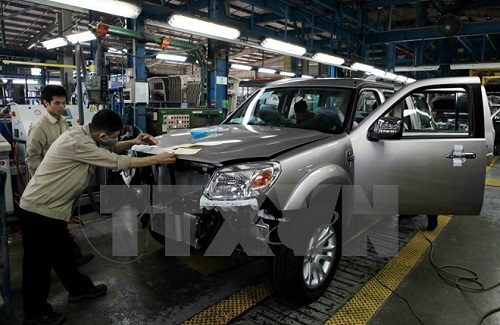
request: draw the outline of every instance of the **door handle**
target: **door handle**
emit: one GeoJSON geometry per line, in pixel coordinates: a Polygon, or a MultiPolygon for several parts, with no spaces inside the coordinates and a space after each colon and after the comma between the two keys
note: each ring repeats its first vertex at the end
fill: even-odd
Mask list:
{"type": "Polygon", "coordinates": [[[347,151],[346,156],[347,163],[348,161],[349,163],[354,161],[355,157],[352,151],[347,151]]]}
{"type": "Polygon", "coordinates": [[[457,152],[454,152],[450,154],[446,154],[445,157],[449,159],[459,158],[460,159],[474,159],[477,157],[476,153],[457,152]]]}

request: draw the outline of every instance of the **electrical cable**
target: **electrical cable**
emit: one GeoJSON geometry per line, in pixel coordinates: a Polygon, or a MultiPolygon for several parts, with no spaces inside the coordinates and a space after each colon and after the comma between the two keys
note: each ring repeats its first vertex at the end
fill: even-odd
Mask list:
{"type": "MultiPolygon", "coordinates": [[[[434,248],[433,243],[416,225],[412,217],[410,219],[414,227],[420,235],[422,235],[430,244],[429,260],[434,269],[435,269],[440,277],[446,281],[451,283],[461,290],[472,293],[486,292],[500,286],[500,282],[490,286],[486,287],[480,282],[477,273],[465,267],[457,265],[448,265],[438,266],[433,259],[434,248]],[[468,272],[471,276],[458,275],[445,269],[455,269],[468,272]],[[477,284],[477,288],[460,283],[464,281],[470,281],[477,284]],[[453,276],[456,279],[453,281],[453,276]]],[[[410,311],[420,324],[424,325],[424,323],[413,309],[409,301],[403,296],[382,282],[375,273],[374,277],[380,284],[405,302],[409,308],[410,311]]],[[[500,307],[497,307],[483,314],[475,325],[480,325],[486,318],[495,313],[500,312],[500,307]]]]}
{"type": "MultiPolygon", "coordinates": [[[[149,239],[150,235],[148,231],[146,235],[145,245],[143,250],[139,256],[134,259],[130,261],[125,262],[112,259],[106,256],[99,251],[91,242],[83,228],[83,223],[81,222],[79,223],[82,233],[89,244],[96,253],[106,260],[114,263],[121,264],[130,264],[135,262],[139,260],[145,253],[149,245],[149,239]]],[[[192,194],[197,192],[199,190],[194,190],[194,191],[178,196],[166,202],[165,205],[167,205],[178,199],[183,197],[183,196],[192,194]]],[[[149,212],[150,216],[152,207],[149,203],[142,212],[136,218],[140,220],[145,213],[149,208],[149,212]]],[[[157,216],[151,217],[145,228],[149,228],[151,224],[156,217],[157,216]]],[[[80,201],[77,209],[78,213],[78,218],[80,218],[81,213],[80,209],[81,205],[80,201]]],[[[95,221],[100,221],[112,218],[112,217],[101,218],[95,221]]],[[[86,222],[87,225],[90,222],[86,222]]]]}
{"type": "Polygon", "coordinates": [[[424,323],[416,313],[413,309],[409,301],[404,297],[398,293],[397,294],[396,290],[391,289],[388,285],[384,284],[377,276],[377,274],[375,274],[374,277],[381,285],[387,289],[392,293],[401,299],[406,303],[409,308],[410,311],[420,324],[424,325],[424,323]]]}
{"type": "MultiPolygon", "coordinates": [[[[456,286],[460,290],[471,293],[475,293],[486,292],[500,286],[500,282],[487,287],[480,281],[477,273],[469,268],[457,265],[444,265],[440,266],[433,260],[434,247],[433,242],[415,225],[413,218],[410,219],[414,227],[421,236],[430,243],[429,261],[440,277],[444,280],[456,286]],[[465,271],[469,276],[460,275],[448,270],[448,269],[465,271]],[[467,282],[475,284],[473,285],[466,285],[467,282]]],[[[479,325],[487,317],[492,314],[496,313],[500,311],[500,306],[483,314],[476,325],[479,325]]]]}
{"type": "Polygon", "coordinates": [[[495,313],[500,312],[500,307],[498,307],[496,308],[491,310],[482,315],[481,317],[476,324],[476,325],[480,325],[487,317],[495,313]]]}
{"type": "MultiPolygon", "coordinates": [[[[91,242],[83,228],[83,224],[81,222],[80,224],[80,228],[85,238],[94,251],[104,259],[114,263],[121,264],[130,264],[135,262],[139,260],[145,253],[149,245],[149,233],[147,233],[145,244],[144,248],[140,254],[134,259],[126,262],[113,259],[106,256],[99,251],[91,242]]],[[[144,214],[149,206],[144,209],[144,211],[137,218],[141,218],[144,214]]],[[[78,210],[78,217],[80,217],[80,209],[81,205],[79,203],[78,210]]],[[[103,218],[100,220],[105,220],[109,218],[103,218]]]]}
{"type": "Polygon", "coordinates": [[[493,289],[500,286],[500,282],[497,283],[488,287],[486,287],[479,281],[479,277],[477,273],[470,269],[462,266],[456,265],[444,265],[440,266],[434,261],[433,256],[434,250],[434,246],[431,240],[417,227],[412,218],[411,219],[412,223],[415,228],[430,244],[430,250],[429,259],[431,264],[438,273],[444,280],[449,282],[453,284],[463,291],[472,292],[474,293],[479,292],[485,292],[493,289]],[[453,269],[465,271],[469,276],[460,275],[446,270],[448,269],[453,269]],[[468,281],[476,284],[476,286],[472,286],[460,283],[468,281]]]}

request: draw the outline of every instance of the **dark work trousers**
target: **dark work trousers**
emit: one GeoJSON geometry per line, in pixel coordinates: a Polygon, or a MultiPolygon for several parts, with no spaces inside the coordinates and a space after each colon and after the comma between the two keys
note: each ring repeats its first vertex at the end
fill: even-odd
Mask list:
{"type": "Polygon", "coordinates": [[[79,295],[88,291],[93,287],[93,283],[87,276],[80,273],[77,268],[73,251],[72,238],[68,237],[67,221],[55,219],[20,209],[20,216],[22,236],[24,251],[23,261],[22,292],[25,316],[39,317],[53,311],[51,305],[47,302],[51,281],[51,269],[53,269],[68,292],[73,295],[79,295]]]}

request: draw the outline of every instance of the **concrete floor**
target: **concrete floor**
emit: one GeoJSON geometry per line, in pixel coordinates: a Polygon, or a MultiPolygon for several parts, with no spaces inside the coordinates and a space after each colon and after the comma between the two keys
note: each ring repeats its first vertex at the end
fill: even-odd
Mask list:
{"type": "MultiPolygon", "coordinates": [[[[455,216],[435,241],[433,252],[433,260],[438,265],[459,265],[473,270],[478,276],[479,280],[485,287],[489,287],[500,282],[500,188],[487,186],[481,216],[455,216]]],[[[462,325],[476,324],[481,315],[492,309],[500,307],[500,286],[486,292],[478,293],[465,292],[446,282],[440,277],[431,265],[428,252],[411,272],[398,288],[397,293],[407,299],[424,324],[451,324],[462,325]]],[[[399,297],[392,295],[386,302],[382,309],[371,319],[370,325],[420,324],[417,319],[413,316],[405,302],[399,297]]],[[[500,312],[485,319],[483,325],[500,325],[500,312]]]]}
{"type": "MultiPolygon", "coordinates": [[[[55,310],[67,313],[68,317],[66,324],[178,324],[240,289],[248,285],[262,282],[266,277],[266,260],[243,257],[205,257],[195,254],[188,258],[166,257],[162,246],[149,237],[145,229],[139,229],[139,251],[147,245],[144,254],[134,262],[135,258],[127,257],[107,259],[111,257],[111,219],[103,219],[98,215],[91,213],[81,217],[85,222],[83,230],[88,237],[88,242],[78,226],[72,230],[85,253],[93,251],[90,243],[102,254],[81,268],[82,272],[88,275],[97,283],[106,283],[109,291],[106,296],[75,304],[66,303],[67,294],[54,274],[50,298],[55,310]]],[[[481,216],[454,216],[435,242],[433,257],[437,265],[452,264],[464,266],[477,272],[480,281],[487,287],[500,281],[500,187],[487,186],[481,216]]],[[[397,289],[398,294],[406,298],[424,324],[474,324],[484,312],[500,306],[500,287],[481,293],[467,293],[442,280],[429,263],[428,251],[397,289]]],[[[22,324],[21,273],[22,244],[18,238],[12,238],[10,250],[13,316],[8,320],[1,320],[2,325],[22,324]]],[[[420,324],[403,300],[392,295],[368,324],[374,325],[401,324],[420,324]]],[[[500,324],[500,314],[495,314],[486,319],[482,324],[500,324]]],[[[287,319],[286,324],[318,324],[323,322],[287,319]]],[[[241,324],[264,324],[248,318],[240,318],[231,322],[241,324]]],[[[256,310],[270,301],[264,300],[251,309],[256,310]]],[[[489,173],[498,173],[497,168],[489,173]]],[[[290,312],[282,309],[283,315],[290,312]]]]}

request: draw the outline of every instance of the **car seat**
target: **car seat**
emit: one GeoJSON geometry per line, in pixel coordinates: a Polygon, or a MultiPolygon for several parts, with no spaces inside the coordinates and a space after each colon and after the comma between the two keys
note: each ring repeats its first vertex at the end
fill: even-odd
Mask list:
{"type": "Polygon", "coordinates": [[[329,131],[336,130],[341,128],[343,124],[343,117],[340,112],[337,108],[323,107],[319,107],[316,112],[316,117],[318,129],[325,131],[329,131]]]}
{"type": "Polygon", "coordinates": [[[261,120],[267,124],[280,125],[283,121],[283,117],[282,119],[281,115],[276,106],[272,105],[265,104],[260,106],[259,111],[259,116],[261,120]]]}

